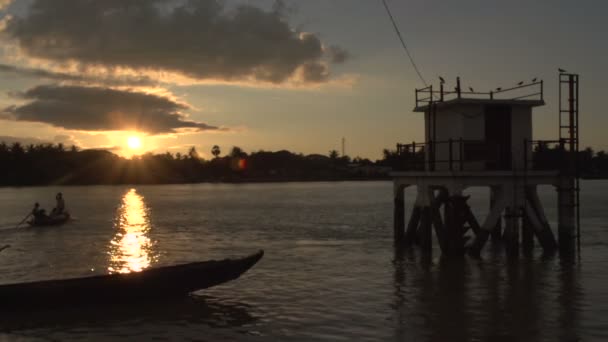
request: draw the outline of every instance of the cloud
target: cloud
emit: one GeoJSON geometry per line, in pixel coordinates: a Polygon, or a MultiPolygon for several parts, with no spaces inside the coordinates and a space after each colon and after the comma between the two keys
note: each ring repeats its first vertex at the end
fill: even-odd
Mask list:
{"type": "Polygon", "coordinates": [[[18,75],[18,76],[39,79],[45,79],[55,81],[64,81],[74,83],[91,84],[95,84],[111,86],[152,86],[159,83],[148,76],[114,75],[109,75],[105,73],[98,75],[92,75],[89,73],[82,73],[78,74],[52,71],[39,68],[20,67],[12,65],[4,64],[0,64],[0,73],[18,75]]]}
{"type": "Polygon", "coordinates": [[[3,10],[11,4],[12,0],[0,0],[0,10],[3,10]]]}
{"type": "Polygon", "coordinates": [[[115,153],[123,150],[123,148],[119,146],[98,146],[100,147],[96,147],[87,149],[88,150],[106,151],[115,153]]]}
{"type": "Polygon", "coordinates": [[[25,16],[15,16],[6,23],[4,35],[17,43],[28,57],[59,62],[75,62],[85,66],[116,68],[128,68],[141,71],[166,71],[199,80],[248,81],[278,84],[296,81],[303,83],[315,83],[328,82],[330,75],[330,64],[345,62],[349,54],[337,47],[326,49],[317,35],[291,30],[280,5],[268,11],[246,4],[233,8],[227,8],[220,0],[191,0],[176,2],[153,0],[54,0],[34,0],[25,16]]]}
{"type": "Polygon", "coordinates": [[[332,62],[333,63],[340,64],[345,62],[349,59],[350,55],[347,51],[342,48],[338,46],[332,46],[327,49],[327,53],[328,53],[332,62]]]}
{"type": "Polygon", "coordinates": [[[195,131],[216,130],[220,128],[187,119],[182,111],[189,109],[188,105],[171,98],[164,96],[133,91],[98,87],[41,85],[15,95],[27,101],[25,104],[8,107],[4,111],[4,119],[9,116],[12,120],[45,123],[70,130],[101,131],[133,130],[152,134],[175,133],[185,130],[195,131]]]}
{"type": "Polygon", "coordinates": [[[80,144],[73,136],[63,135],[58,135],[53,138],[24,137],[10,136],[0,136],[0,142],[3,142],[7,144],[11,144],[17,142],[21,143],[23,145],[29,145],[52,144],[57,144],[61,143],[65,146],[79,146],[80,144]]]}

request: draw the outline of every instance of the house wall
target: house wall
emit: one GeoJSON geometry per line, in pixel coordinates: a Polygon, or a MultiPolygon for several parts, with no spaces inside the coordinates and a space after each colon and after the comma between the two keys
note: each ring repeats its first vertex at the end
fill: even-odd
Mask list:
{"type": "MultiPolygon", "coordinates": [[[[459,170],[460,166],[457,162],[460,158],[459,139],[479,141],[485,141],[485,106],[481,104],[464,104],[460,105],[452,105],[446,108],[438,107],[436,115],[436,127],[434,127],[430,112],[425,112],[425,134],[427,142],[431,140],[436,141],[435,148],[435,170],[450,170],[448,161],[450,157],[448,140],[453,138],[452,157],[454,161],[452,165],[454,170],[459,170]],[[435,129],[435,137],[433,137],[433,129],[435,129]]],[[[532,108],[527,106],[512,106],[511,119],[511,133],[512,167],[521,170],[524,166],[524,139],[532,140],[532,108]]],[[[463,170],[473,171],[474,170],[485,170],[485,161],[470,161],[463,164],[463,170]]],[[[528,144],[527,151],[529,160],[531,155],[531,148],[528,144]]],[[[430,152],[427,148],[427,161],[430,157],[430,152]]]]}
{"type": "MultiPolygon", "coordinates": [[[[443,161],[436,164],[436,170],[449,170],[449,165],[448,161],[450,157],[448,140],[453,139],[452,150],[453,168],[457,170],[461,167],[456,161],[460,160],[460,149],[459,140],[484,140],[484,114],[482,105],[473,105],[469,104],[465,105],[452,106],[445,108],[438,107],[436,117],[437,121],[436,134],[436,161],[443,161]]],[[[469,164],[465,163],[463,169],[479,169],[479,165],[469,164]]],[[[432,124],[431,127],[431,135],[432,133],[432,124]]]]}
{"type": "MultiPolygon", "coordinates": [[[[512,109],[511,119],[512,123],[511,137],[512,143],[512,165],[515,170],[523,169],[524,167],[526,153],[524,153],[524,140],[528,141],[532,139],[532,108],[524,106],[513,106],[512,109]]],[[[531,153],[532,149],[529,143],[526,149],[527,149],[527,158],[531,160],[531,153]]]]}

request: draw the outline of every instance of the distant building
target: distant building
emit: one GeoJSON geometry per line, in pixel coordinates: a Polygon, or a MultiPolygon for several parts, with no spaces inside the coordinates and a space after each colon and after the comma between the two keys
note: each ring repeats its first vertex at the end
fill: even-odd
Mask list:
{"type": "Polygon", "coordinates": [[[459,77],[453,91],[444,91],[443,78],[438,91],[431,86],[416,90],[416,105],[413,112],[425,113],[425,142],[397,145],[397,153],[402,164],[398,171],[391,173],[394,179],[395,217],[395,239],[407,245],[418,242],[427,252],[432,249],[432,227],[443,252],[449,254],[460,254],[467,250],[477,255],[490,235],[496,241],[504,241],[508,252],[518,253],[520,241],[528,252],[532,248],[535,236],[547,253],[557,249],[557,243],[537,193],[537,185],[554,185],[558,195],[558,232],[560,250],[570,251],[579,235],[579,190],[577,162],[578,150],[578,75],[559,72],[559,139],[551,141],[534,140],[532,126],[532,109],[545,104],[543,81],[521,82],[510,88],[500,88],[487,92],[462,91],[459,77]],[[490,210],[480,225],[467,203],[468,197],[462,194],[469,187],[487,187],[490,191],[490,210]],[[550,145],[556,146],[561,155],[558,164],[541,170],[534,162],[534,151],[550,145]],[[417,187],[417,195],[406,230],[403,189],[410,186],[417,187]]]}

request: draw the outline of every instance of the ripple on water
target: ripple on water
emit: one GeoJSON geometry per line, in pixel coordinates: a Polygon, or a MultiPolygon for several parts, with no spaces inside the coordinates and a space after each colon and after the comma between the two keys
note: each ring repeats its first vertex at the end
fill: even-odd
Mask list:
{"type": "MultiPolygon", "coordinates": [[[[3,314],[0,325],[11,340],[43,338],[61,340],[97,339],[140,340],[156,339],[265,341],[269,340],[444,341],[544,341],[607,340],[608,272],[603,272],[608,260],[606,224],[608,216],[600,201],[584,200],[608,193],[608,182],[601,181],[584,184],[583,251],[580,263],[565,264],[554,258],[535,257],[512,262],[487,247],[482,260],[445,261],[436,250],[430,260],[416,251],[395,251],[392,246],[392,186],[391,182],[236,185],[179,185],[124,187],[89,187],[0,189],[0,207],[7,215],[0,217],[0,243],[12,246],[0,254],[0,279],[3,283],[107,273],[109,267],[134,271],[150,266],[243,255],[265,248],[265,258],[241,279],[201,292],[183,301],[161,301],[52,311],[3,314]],[[70,210],[81,219],[60,227],[44,230],[10,228],[22,219],[23,204],[50,197],[59,189],[63,192],[70,210]],[[134,204],[134,217],[125,216],[124,204],[134,204]],[[138,238],[122,240],[131,231],[138,238]],[[12,201],[17,191],[23,203],[12,201]]],[[[476,203],[473,208],[483,208],[485,202],[476,203]]]]}

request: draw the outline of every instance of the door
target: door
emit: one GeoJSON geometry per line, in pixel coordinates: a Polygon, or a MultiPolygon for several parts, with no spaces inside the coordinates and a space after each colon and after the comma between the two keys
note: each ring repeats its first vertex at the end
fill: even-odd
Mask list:
{"type": "Polygon", "coordinates": [[[488,149],[488,159],[486,164],[487,170],[510,170],[512,157],[511,145],[511,131],[512,127],[511,120],[511,107],[506,105],[487,105],[485,111],[485,138],[488,149]]]}

